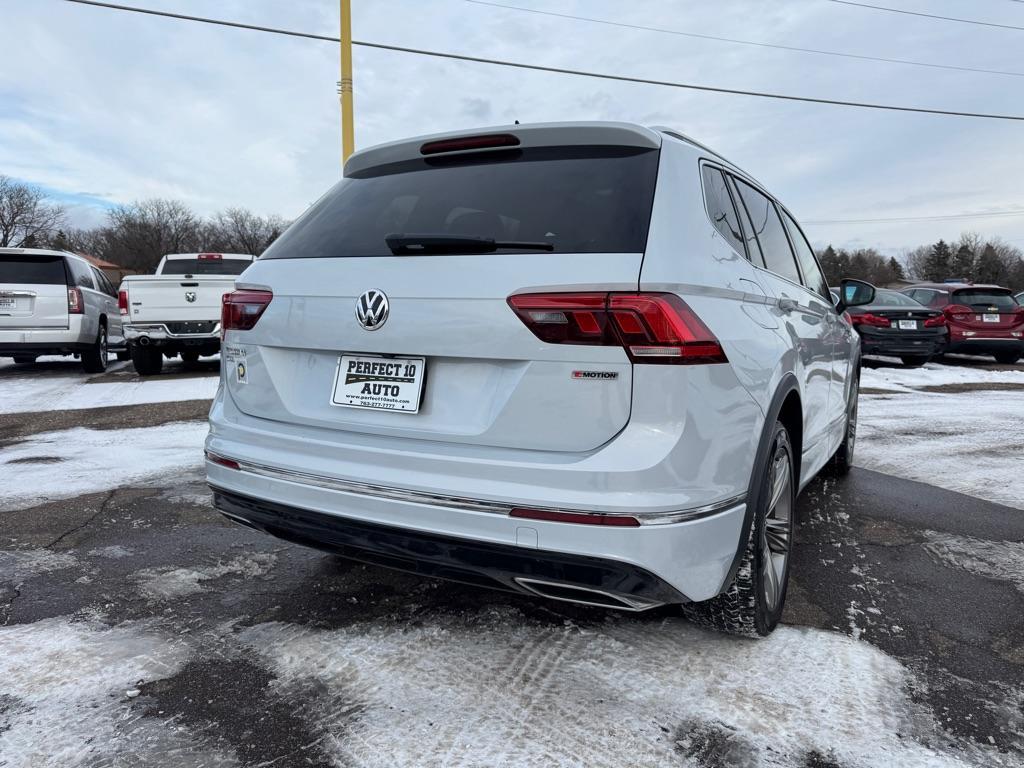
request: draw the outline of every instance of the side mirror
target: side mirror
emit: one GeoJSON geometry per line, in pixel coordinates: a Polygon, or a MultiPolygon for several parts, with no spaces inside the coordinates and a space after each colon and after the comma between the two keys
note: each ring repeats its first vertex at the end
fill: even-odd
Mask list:
{"type": "Polygon", "coordinates": [[[871,304],[875,298],[875,288],[870,283],[854,279],[842,279],[840,285],[840,298],[837,304],[837,311],[841,313],[850,307],[871,304]]]}

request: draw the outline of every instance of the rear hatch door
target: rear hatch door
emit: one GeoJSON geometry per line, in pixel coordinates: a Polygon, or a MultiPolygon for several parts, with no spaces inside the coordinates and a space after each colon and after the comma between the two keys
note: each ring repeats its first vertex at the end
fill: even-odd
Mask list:
{"type": "Polygon", "coordinates": [[[49,256],[0,251],[0,330],[51,328],[68,328],[68,291],[64,258],[56,255],[49,256]]]}
{"type": "Polygon", "coordinates": [[[487,446],[556,451],[587,451],[606,443],[626,425],[630,414],[632,367],[621,347],[551,344],[540,341],[508,306],[508,296],[526,292],[603,292],[636,290],[647,234],[658,166],[657,135],[623,131],[617,141],[531,146],[527,135],[515,149],[423,158],[418,143],[404,160],[359,166],[294,225],[251,268],[239,285],[273,290],[274,298],[253,330],[227,333],[228,389],[239,408],[252,416],[349,432],[487,446]],[[379,372],[405,372],[420,370],[418,402],[398,408],[345,406],[345,391],[395,385],[379,372]],[[386,296],[387,320],[371,331],[357,316],[357,307],[378,306],[377,294],[362,298],[370,290],[386,296]],[[490,239],[505,245],[474,253],[474,239],[490,239]],[[373,367],[374,362],[396,363],[398,368],[373,367]],[[244,360],[244,377],[237,372],[238,357],[244,360]]]}
{"type": "Polygon", "coordinates": [[[997,332],[1000,336],[1011,330],[1020,330],[1019,326],[1024,325],[1024,310],[1016,301],[1009,289],[979,288],[960,289],[953,293],[950,300],[951,304],[970,308],[971,314],[958,313],[953,316],[959,325],[981,332],[997,332]]]}

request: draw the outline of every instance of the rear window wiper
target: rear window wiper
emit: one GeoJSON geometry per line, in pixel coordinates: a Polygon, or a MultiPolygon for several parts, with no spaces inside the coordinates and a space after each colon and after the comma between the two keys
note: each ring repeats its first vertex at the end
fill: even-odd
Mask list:
{"type": "Polygon", "coordinates": [[[411,234],[402,233],[386,235],[385,241],[393,255],[467,254],[490,253],[504,249],[554,251],[554,244],[547,242],[515,241],[501,241],[490,238],[471,236],[436,234],[411,234]]]}

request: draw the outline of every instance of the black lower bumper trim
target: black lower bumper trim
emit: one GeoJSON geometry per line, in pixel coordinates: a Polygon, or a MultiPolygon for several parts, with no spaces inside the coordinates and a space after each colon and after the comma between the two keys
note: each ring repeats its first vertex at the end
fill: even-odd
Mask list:
{"type": "Polygon", "coordinates": [[[93,348],[94,344],[82,343],[66,343],[62,344],[52,343],[47,344],[7,342],[0,345],[0,357],[4,357],[16,355],[26,355],[33,354],[37,356],[50,355],[64,355],[84,352],[93,348]]]}
{"type": "Polygon", "coordinates": [[[486,587],[533,594],[516,582],[517,578],[556,582],[657,603],[686,603],[688,599],[660,578],[637,566],[607,559],[476,541],[355,520],[256,499],[213,487],[215,507],[230,518],[282,539],[334,553],[350,559],[434,577],[486,587]]]}
{"type": "Polygon", "coordinates": [[[1008,339],[979,339],[973,340],[959,341],[948,345],[946,352],[962,354],[982,354],[1013,353],[1024,354],[1024,340],[1008,339]]]}

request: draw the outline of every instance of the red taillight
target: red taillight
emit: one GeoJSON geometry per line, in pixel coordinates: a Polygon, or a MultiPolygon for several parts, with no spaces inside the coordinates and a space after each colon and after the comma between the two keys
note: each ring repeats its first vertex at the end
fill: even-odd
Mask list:
{"type": "Polygon", "coordinates": [[[81,289],[77,287],[68,287],[68,314],[84,314],[84,304],[81,289]]]}
{"type": "Polygon", "coordinates": [[[969,321],[975,312],[968,306],[956,304],[952,304],[945,307],[943,311],[946,317],[950,320],[961,322],[969,321]]]}
{"type": "Polygon", "coordinates": [[[521,143],[517,137],[511,134],[491,134],[467,137],[463,137],[427,142],[421,146],[420,151],[423,156],[448,152],[517,146],[521,143]]]}
{"type": "Polygon", "coordinates": [[[719,341],[686,303],[675,294],[659,293],[544,293],[512,295],[507,302],[528,328],[540,339],[547,343],[622,346],[633,363],[703,364],[728,362],[719,341]]]}
{"type": "Polygon", "coordinates": [[[197,255],[199,260],[220,260],[224,257],[219,253],[201,253],[197,255]]]}
{"type": "Polygon", "coordinates": [[[851,318],[854,325],[865,325],[875,327],[891,327],[891,323],[890,319],[869,313],[853,314],[851,318]]]}
{"type": "Polygon", "coordinates": [[[222,300],[221,333],[222,339],[226,330],[249,330],[253,328],[274,296],[271,291],[261,290],[237,290],[224,295],[222,300]]]}
{"type": "Polygon", "coordinates": [[[945,315],[938,315],[938,316],[930,318],[924,321],[924,327],[932,327],[945,326],[947,323],[945,315]]]}
{"type": "Polygon", "coordinates": [[[1014,310],[1013,320],[1011,321],[1013,326],[1024,324],[1024,306],[1020,306],[1014,310]]]}
{"type": "Polygon", "coordinates": [[[118,307],[121,315],[125,315],[129,314],[127,291],[125,290],[119,290],[118,295],[118,307]]]}
{"type": "Polygon", "coordinates": [[[612,515],[596,513],[574,512],[566,512],[525,508],[515,508],[510,511],[510,517],[556,522],[625,527],[640,527],[640,522],[635,517],[622,515],[612,515]]]}
{"type": "Polygon", "coordinates": [[[207,460],[213,463],[235,470],[240,470],[240,466],[237,461],[223,457],[210,451],[206,451],[205,454],[207,460]]]}

